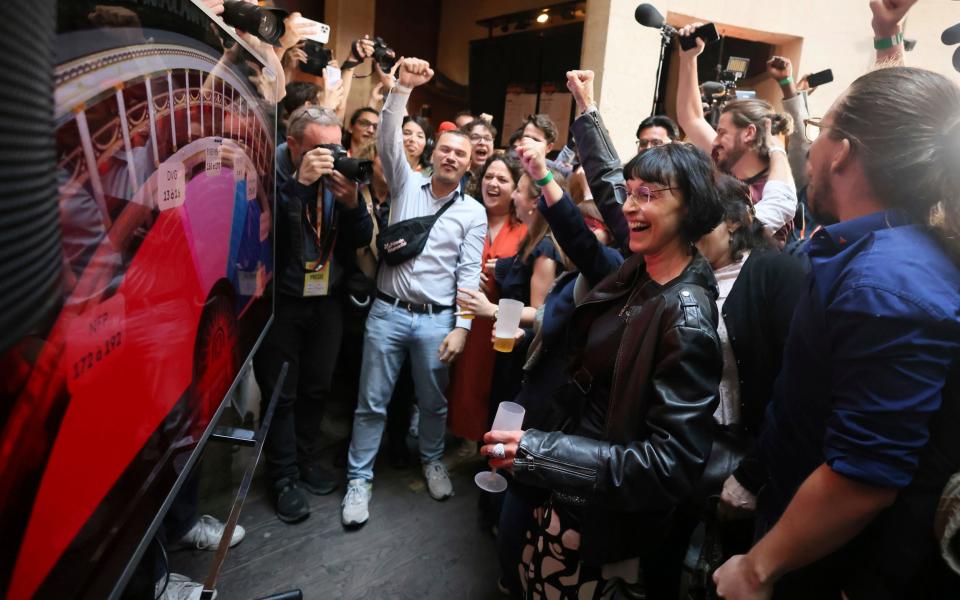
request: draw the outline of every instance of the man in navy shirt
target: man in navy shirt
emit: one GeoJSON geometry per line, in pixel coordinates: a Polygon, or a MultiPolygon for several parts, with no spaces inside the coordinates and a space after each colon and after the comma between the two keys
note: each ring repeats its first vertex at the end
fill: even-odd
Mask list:
{"type": "Polygon", "coordinates": [[[960,87],[938,73],[897,66],[872,72],[856,80],[821,120],[810,119],[807,126],[820,131],[808,152],[809,202],[819,222],[832,223],[816,234],[807,247],[813,270],[792,322],[781,371],[760,443],[760,454],[769,479],[758,500],[760,540],[747,555],[733,557],[713,575],[722,598],[757,598],[913,598],[960,597],[945,589],[955,584],[939,555],[932,528],[938,498],[949,476],[960,468],[960,267],[957,262],[960,215],[960,87]]]}

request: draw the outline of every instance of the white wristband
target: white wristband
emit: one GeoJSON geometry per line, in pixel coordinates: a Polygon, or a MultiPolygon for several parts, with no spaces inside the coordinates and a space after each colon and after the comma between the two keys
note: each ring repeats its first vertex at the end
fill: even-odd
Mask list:
{"type": "Polygon", "coordinates": [[[788,156],[786,151],[783,147],[779,146],[772,146],[768,148],[768,154],[779,152],[783,154],[784,156],[788,156]]]}

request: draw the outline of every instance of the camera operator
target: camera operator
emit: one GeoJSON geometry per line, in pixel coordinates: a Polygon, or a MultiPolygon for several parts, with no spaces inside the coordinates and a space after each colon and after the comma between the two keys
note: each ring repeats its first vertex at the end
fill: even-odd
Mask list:
{"type": "Polygon", "coordinates": [[[419,443],[424,475],[430,495],[437,500],[447,499],[454,492],[442,461],[447,408],[444,392],[449,379],[448,366],[463,350],[471,321],[453,315],[457,288],[478,290],[482,251],[488,223],[483,205],[464,194],[460,181],[470,163],[471,147],[469,137],[460,130],[444,132],[438,139],[432,158],[433,172],[430,177],[412,170],[403,151],[401,122],[411,90],[430,81],[434,73],[427,62],[409,57],[400,66],[398,81],[386,98],[377,143],[392,201],[390,219],[391,225],[444,212],[428,231],[423,250],[394,265],[385,260],[378,274],[378,292],[366,322],[360,392],[349,453],[348,488],[342,504],[342,520],[345,526],[360,526],[368,520],[374,464],[384,429],[385,413],[405,355],[409,355],[420,412],[419,443]]]}
{"type": "MultiPolygon", "coordinates": [[[[698,84],[697,59],[705,47],[705,41],[696,37],[696,46],[688,50],[681,50],[677,104],[678,122],[685,132],[688,140],[712,155],[717,167],[749,185],[756,210],[756,217],[771,231],[776,231],[781,241],[788,231],[778,231],[786,225],[791,229],[797,207],[796,192],[785,150],[781,147],[769,147],[764,132],[764,118],[771,121],[773,134],[789,133],[790,119],[775,112],[770,104],[763,100],[753,99],[732,101],[723,106],[716,131],[705,119],[698,84]],[[778,180],[771,185],[767,185],[768,180],[778,180]],[[788,177],[782,177],[785,170],[788,177]]],[[[694,23],[679,30],[681,36],[691,36],[702,23],[694,23]]]]}
{"type": "Polygon", "coordinates": [[[356,250],[370,243],[373,228],[370,215],[358,199],[358,185],[334,169],[334,153],[320,144],[339,144],[342,123],[330,109],[304,106],[294,111],[289,120],[287,143],[278,150],[278,182],[281,174],[280,154],[289,159],[292,175],[277,187],[277,268],[278,282],[275,321],[255,360],[255,373],[264,398],[270,398],[284,360],[290,363],[266,444],[267,470],[276,494],[276,515],[285,522],[298,522],[309,516],[309,503],[301,488],[322,496],[336,489],[336,479],[318,465],[320,423],[324,402],[329,393],[342,333],[341,289],[344,272],[355,260],[356,250]]]}

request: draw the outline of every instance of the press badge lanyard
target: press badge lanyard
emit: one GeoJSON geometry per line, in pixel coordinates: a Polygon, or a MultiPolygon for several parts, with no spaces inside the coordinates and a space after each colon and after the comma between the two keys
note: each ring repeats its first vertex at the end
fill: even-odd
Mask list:
{"type": "Polygon", "coordinates": [[[312,240],[316,248],[320,254],[320,257],[312,271],[321,271],[328,263],[336,242],[337,234],[336,211],[338,210],[335,203],[330,217],[333,221],[329,233],[323,241],[322,227],[323,223],[321,206],[317,208],[318,217],[315,224],[311,217],[309,206],[305,204],[305,217],[310,227],[312,240]]]}
{"type": "Polygon", "coordinates": [[[331,257],[336,241],[337,234],[336,221],[336,203],[329,217],[333,220],[327,235],[323,236],[323,228],[322,205],[317,207],[316,225],[311,218],[309,206],[305,206],[305,216],[312,232],[313,243],[320,254],[319,261],[307,261],[304,265],[305,270],[303,290],[303,297],[329,296],[330,292],[331,275],[329,266],[332,262],[331,257]]]}

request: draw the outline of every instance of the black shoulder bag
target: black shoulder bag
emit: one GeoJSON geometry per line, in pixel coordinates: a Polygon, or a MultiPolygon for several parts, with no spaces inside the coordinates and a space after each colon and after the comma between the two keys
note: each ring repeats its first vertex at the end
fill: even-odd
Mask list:
{"type": "Polygon", "coordinates": [[[401,221],[388,226],[381,231],[377,240],[377,244],[379,256],[390,266],[397,266],[421,254],[425,246],[432,228],[436,222],[457,198],[456,196],[449,201],[435,214],[401,221]]]}

